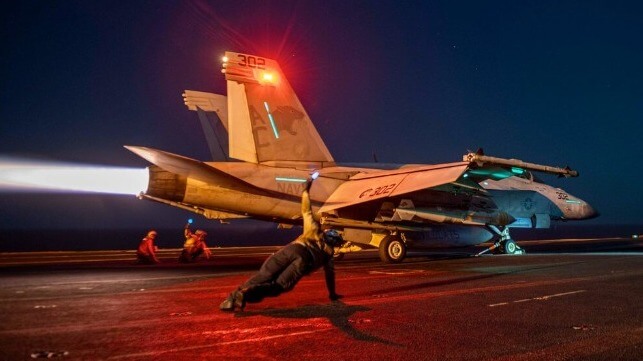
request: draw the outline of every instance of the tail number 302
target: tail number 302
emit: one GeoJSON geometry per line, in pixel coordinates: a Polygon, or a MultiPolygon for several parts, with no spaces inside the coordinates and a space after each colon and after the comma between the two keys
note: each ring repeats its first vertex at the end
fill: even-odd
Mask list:
{"type": "Polygon", "coordinates": [[[239,63],[237,63],[241,66],[260,69],[265,69],[266,61],[264,58],[240,54],[237,54],[237,55],[239,59],[239,63]]]}

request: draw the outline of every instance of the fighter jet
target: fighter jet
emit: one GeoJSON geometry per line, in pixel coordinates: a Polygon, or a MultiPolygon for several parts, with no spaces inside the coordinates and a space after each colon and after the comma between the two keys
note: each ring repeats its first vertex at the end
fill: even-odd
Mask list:
{"type": "Polygon", "coordinates": [[[322,140],[309,116],[276,61],[254,55],[226,51],[222,68],[227,84],[227,96],[186,90],[183,98],[188,108],[198,112],[203,125],[207,124],[207,115],[217,115],[222,129],[205,133],[211,139],[224,132],[227,148],[223,161],[205,162],[147,147],[131,146],[125,147],[150,162],[148,187],[138,198],[160,202],[202,215],[207,218],[223,220],[249,218],[272,221],[286,227],[301,224],[300,196],[306,181],[314,174],[318,176],[311,189],[312,208],[323,226],[340,232],[346,242],[336,252],[339,258],[346,253],[371,248],[379,249],[380,258],[387,263],[402,262],[409,247],[433,248],[475,245],[493,240],[488,250],[510,254],[524,252],[510,236],[510,228],[549,228],[552,221],[589,219],[598,214],[587,202],[561,189],[552,187],[539,180],[532,172],[548,173],[566,177],[575,177],[579,174],[574,170],[488,156],[480,152],[466,153],[461,161],[431,165],[405,164],[384,166],[378,163],[367,165],[350,165],[337,163],[322,140]]]}

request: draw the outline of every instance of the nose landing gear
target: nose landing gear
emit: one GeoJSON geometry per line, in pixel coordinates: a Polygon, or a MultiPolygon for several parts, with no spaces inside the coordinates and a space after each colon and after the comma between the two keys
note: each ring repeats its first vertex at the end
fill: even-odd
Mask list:
{"type": "Polygon", "coordinates": [[[497,235],[500,239],[491,246],[475,255],[476,257],[486,253],[490,251],[494,251],[494,253],[504,254],[517,255],[525,254],[527,252],[524,249],[517,245],[515,241],[510,236],[508,227],[501,227],[499,228],[493,225],[488,225],[487,228],[497,235]]]}

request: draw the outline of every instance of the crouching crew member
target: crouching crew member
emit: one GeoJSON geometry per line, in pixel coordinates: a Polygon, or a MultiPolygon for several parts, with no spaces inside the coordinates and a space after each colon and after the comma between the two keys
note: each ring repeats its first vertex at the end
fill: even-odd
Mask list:
{"type": "Polygon", "coordinates": [[[275,297],[284,292],[291,291],[301,278],[322,267],[324,268],[326,284],[330,300],[336,300],[342,297],[335,292],[335,278],[333,260],[334,247],[340,246],[343,240],[336,230],[322,231],[319,224],[313,217],[309,193],[313,179],[309,179],[302,194],[302,201],[303,233],[295,240],[268,258],[263,264],[257,274],[249,279],[228,296],[218,307],[223,311],[233,311],[237,308],[243,310],[247,303],[258,303],[266,297],[275,297]]]}
{"type": "Polygon", "coordinates": [[[160,262],[156,255],[157,247],[153,244],[158,233],[154,230],[150,230],[147,234],[141,241],[139,245],[136,253],[137,257],[137,262],[141,264],[151,264],[160,263],[160,262]]]}
{"type": "Polygon", "coordinates": [[[192,233],[189,227],[191,225],[187,223],[184,230],[184,235],[186,239],[182,252],[179,257],[179,262],[183,263],[187,263],[194,262],[202,253],[208,260],[211,256],[211,252],[207,245],[205,241],[207,234],[204,230],[197,230],[196,232],[192,233]]]}

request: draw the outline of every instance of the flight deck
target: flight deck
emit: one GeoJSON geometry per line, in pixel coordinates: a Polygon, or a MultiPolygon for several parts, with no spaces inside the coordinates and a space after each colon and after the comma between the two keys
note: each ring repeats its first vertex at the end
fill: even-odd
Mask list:
{"type": "Polygon", "coordinates": [[[213,248],[214,258],[187,265],[177,263],[178,250],[160,250],[162,264],[149,266],[136,265],[133,251],[17,253],[0,253],[0,360],[17,360],[49,357],[64,360],[174,360],[191,359],[286,360],[585,360],[643,360],[643,316],[640,301],[643,297],[643,243],[640,239],[620,238],[520,242],[527,255],[487,255],[475,258],[464,252],[413,253],[401,264],[383,264],[374,251],[349,254],[337,265],[337,291],[345,296],[340,302],[328,302],[322,271],[305,278],[290,293],[247,306],[245,311],[233,314],[220,312],[217,306],[226,295],[252,274],[277,247],[213,248]]]}

